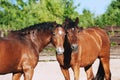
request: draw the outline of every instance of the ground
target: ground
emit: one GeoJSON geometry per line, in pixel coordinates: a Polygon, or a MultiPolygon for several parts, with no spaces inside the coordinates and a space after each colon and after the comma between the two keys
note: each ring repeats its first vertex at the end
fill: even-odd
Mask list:
{"type": "MultiPolygon", "coordinates": [[[[44,61],[46,62],[41,61],[39,62],[35,69],[35,74],[34,72],[33,80],[64,80],[64,78],[59,67],[59,65],[57,61],[55,60],[56,61],[52,60],[54,61],[44,61]]],[[[112,59],[111,57],[110,61],[110,65],[112,76],[112,80],[120,80],[120,59],[112,59]]],[[[0,75],[0,80],[12,80],[12,74],[7,74],[5,75],[0,75]]],[[[83,68],[81,68],[80,71],[80,80],[86,80],[86,75],[83,68]]],[[[98,58],[93,65],[93,69],[95,75],[96,74],[99,63],[99,62],[98,58]]],[[[71,80],[75,80],[73,78],[73,73],[71,69],[68,70],[70,70],[71,80]]],[[[55,59],[55,56],[51,57],[51,58],[55,59]]],[[[23,77],[20,79],[23,80],[23,77]]]]}

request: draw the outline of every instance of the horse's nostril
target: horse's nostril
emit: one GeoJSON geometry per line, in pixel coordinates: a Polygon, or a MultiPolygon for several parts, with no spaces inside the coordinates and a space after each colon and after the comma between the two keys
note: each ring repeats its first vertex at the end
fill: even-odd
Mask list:
{"type": "Polygon", "coordinates": [[[64,48],[59,47],[57,48],[56,49],[57,54],[63,54],[64,50],[64,48]]]}
{"type": "Polygon", "coordinates": [[[76,44],[72,44],[74,45],[71,45],[72,50],[77,50],[78,49],[78,45],[76,44]]]}
{"type": "Polygon", "coordinates": [[[74,49],[74,46],[71,46],[72,49],[74,49]]]}

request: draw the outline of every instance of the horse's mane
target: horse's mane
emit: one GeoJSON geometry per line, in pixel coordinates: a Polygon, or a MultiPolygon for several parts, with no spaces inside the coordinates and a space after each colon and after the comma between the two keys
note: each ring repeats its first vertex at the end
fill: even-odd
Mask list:
{"type": "Polygon", "coordinates": [[[42,22],[44,23],[40,23],[32,25],[20,30],[10,31],[14,33],[15,32],[19,33],[28,32],[33,30],[42,31],[50,30],[51,32],[54,28],[54,26],[55,22],[42,22]]]}
{"type": "Polygon", "coordinates": [[[64,27],[66,30],[69,29],[74,28],[79,26],[75,23],[76,22],[71,19],[72,18],[66,17],[64,24],[63,22],[64,27]]]}

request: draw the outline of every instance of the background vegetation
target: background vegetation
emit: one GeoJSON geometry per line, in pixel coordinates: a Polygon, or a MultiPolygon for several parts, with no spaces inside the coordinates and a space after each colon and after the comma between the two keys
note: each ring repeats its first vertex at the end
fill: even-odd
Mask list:
{"type": "Polygon", "coordinates": [[[112,1],[112,2],[108,7],[106,11],[103,15],[96,16],[88,10],[86,9],[84,9],[82,14],[79,14],[75,9],[81,4],[79,4],[75,6],[73,4],[73,0],[0,0],[0,29],[9,30],[14,30],[23,28],[37,23],[48,21],[56,21],[58,23],[62,23],[67,15],[69,17],[73,19],[75,19],[77,17],[79,17],[79,26],[81,26],[85,28],[92,26],[98,26],[102,27],[109,26],[119,26],[120,24],[120,0],[116,0],[112,1]],[[13,1],[15,2],[12,2],[13,1]]]}

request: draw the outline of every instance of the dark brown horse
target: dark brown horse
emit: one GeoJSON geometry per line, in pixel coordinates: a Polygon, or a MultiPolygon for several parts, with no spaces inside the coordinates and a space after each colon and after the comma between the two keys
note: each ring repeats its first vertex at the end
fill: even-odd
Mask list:
{"type": "MultiPolygon", "coordinates": [[[[52,22],[45,22],[43,23],[37,24],[24,29],[19,30],[17,31],[13,31],[9,33],[7,37],[1,38],[0,39],[0,75],[9,73],[13,73],[13,75],[12,79],[15,80],[20,80],[21,75],[23,74],[24,76],[24,80],[32,80],[33,72],[34,74],[34,69],[38,62],[39,54],[46,45],[50,43],[53,35],[54,27],[58,26],[56,25],[52,22]]],[[[54,41],[53,42],[54,44],[54,41]]]]}
{"type": "Polygon", "coordinates": [[[104,80],[104,76],[105,74],[105,79],[107,80],[111,80],[110,65],[110,41],[108,36],[105,31],[99,28],[93,27],[95,28],[89,28],[81,31],[80,32],[78,28],[70,29],[67,30],[68,34],[67,33],[68,40],[70,43],[73,50],[73,52],[78,52],[75,54],[76,53],[72,53],[71,57],[71,61],[70,63],[72,68],[74,72],[74,78],[75,80],[79,80],[79,75],[80,67],[84,67],[87,74],[87,79],[90,80],[94,79],[93,73],[92,71],[92,67],[91,67],[94,62],[98,57],[100,61],[100,63],[97,75],[95,79],[96,80],[104,80]]]}

